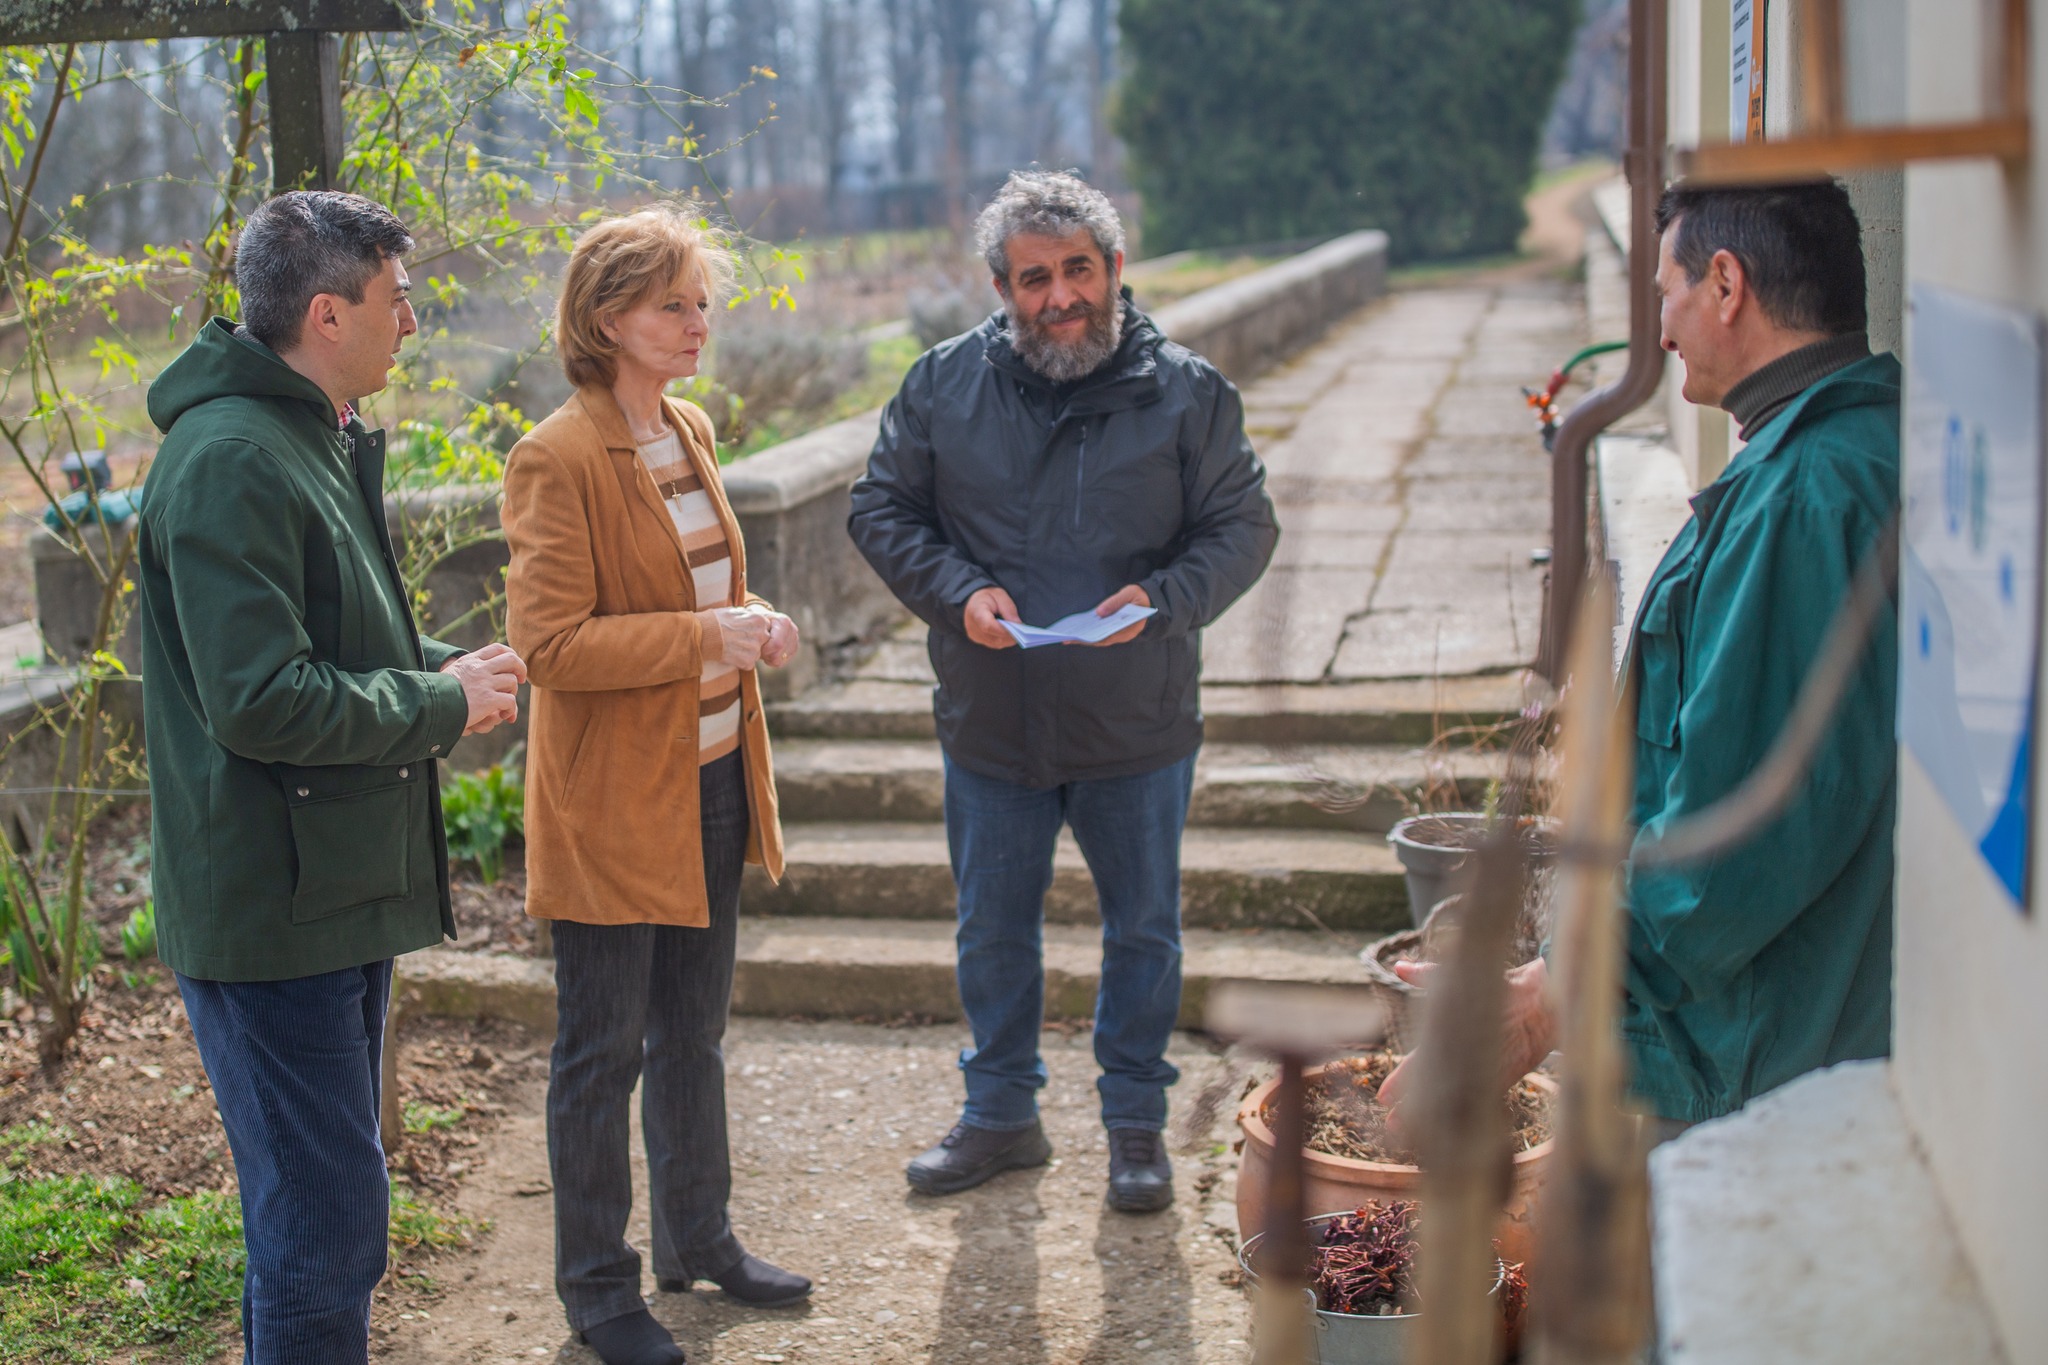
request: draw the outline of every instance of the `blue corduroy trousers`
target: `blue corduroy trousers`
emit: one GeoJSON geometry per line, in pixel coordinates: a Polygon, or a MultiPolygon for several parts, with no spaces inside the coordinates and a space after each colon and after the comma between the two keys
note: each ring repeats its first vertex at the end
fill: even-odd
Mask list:
{"type": "Polygon", "coordinates": [[[392,965],[389,959],[308,977],[269,982],[217,982],[178,976],[178,982],[233,1155],[239,1182],[248,1260],[242,1301],[246,1365],[356,1365],[367,1360],[371,1297],[387,1266],[389,1190],[379,1132],[380,1064],[392,965]]]}

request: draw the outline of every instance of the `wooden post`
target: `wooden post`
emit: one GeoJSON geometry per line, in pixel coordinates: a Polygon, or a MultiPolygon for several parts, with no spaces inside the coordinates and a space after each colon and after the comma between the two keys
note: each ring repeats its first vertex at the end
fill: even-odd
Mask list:
{"type": "Polygon", "coordinates": [[[1603,577],[1577,634],[1565,719],[1561,798],[1563,843],[1556,882],[1559,910],[1554,950],[1563,1060],[1553,1151],[1538,1211],[1531,1295],[1537,1365],[1635,1365],[1649,1324],[1648,1191],[1645,1142],[1639,1119],[1626,1105],[1627,1066],[1618,1029],[1627,923],[1618,903],[1618,855],[1624,844],[1632,765],[1633,705],[1616,705],[1612,683],[1611,588],[1603,577]]]}
{"type": "MultiPolygon", "coordinates": [[[[1502,1097],[1502,1022],[1505,1003],[1504,969],[1525,892],[1526,860],[1515,811],[1497,819],[1485,843],[1472,857],[1477,869],[1453,938],[1425,999],[1417,1088],[1402,1110],[1411,1113],[1417,1153],[1422,1169],[1422,1208],[1418,1232],[1417,1295],[1421,1306],[1408,1359],[1418,1365],[1492,1365],[1499,1353],[1504,1320],[1488,1298],[1497,1259],[1491,1240],[1513,1184],[1508,1120],[1502,1097]]],[[[1581,629],[1608,619],[1596,608],[1580,614],[1581,629]]]]}
{"type": "Polygon", "coordinates": [[[1304,1296],[1311,1277],[1311,1248],[1304,1219],[1308,1216],[1304,1200],[1306,1107],[1303,1058],[1287,1052],[1280,1057],[1281,1069],[1273,1110],[1274,1159],[1268,1175],[1268,1201],[1261,1253],[1254,1268],[1259,1277],[1255,1365],[1299,1365],[1308,1358],[1310,1319],[1304,1296]]]}
{"type": "Polygon", "coordinates": [[[270,105],[273,194],[292,189],[332,189],[337,184],[344,148],[339,35],[332,32],[274,32],[265,35],[266,67],[265,89],[270,105]]]}
{"type": "Polygon", "coordinates": [[[1306,1114],[1304,1068],[1314,1058],[1373,1045],[1385,1036],[1386,1013],[1373,992],[1353,987],[1224,980],[1211,989],[1205,1011],[1205,1025],[1214,1036],[1240,1042],[1281,1060],[1280,1083],[1273,1102],[1275,1151],[1268,1179],[1267,1215],[1251,1269],[1257,1277],[1255,1365],[1303,1365],[1308,1360],[1313,1320],[1305,1292],[1313,1270],[1304,1210],[1306,1114]]]}

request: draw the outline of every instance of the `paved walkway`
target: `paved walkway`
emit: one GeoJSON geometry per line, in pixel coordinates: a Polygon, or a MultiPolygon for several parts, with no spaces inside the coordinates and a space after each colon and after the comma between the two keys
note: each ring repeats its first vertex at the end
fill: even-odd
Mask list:
{"type": "MultiPolygon", "coordinates": [[[[1291,364],[1246,388],[1247,427],[1265,462],[1283,530],[1282,544],[1266,577],[1205,635],[1204,680],[1212,690],[1235,684],[1324,684],[1512,672],[1533,658],[1540,626],[1542,575],[1530,552],[1549,543],[1548,464],[1519,386],[1536,386],[1583,341],[1584,323],[1576,286],[1539,279],[1401,292],[1381,301],[1291,364]]],[[[930,682],[920,626],[914,624],[861,671],[863,679],[930,682]]]]}

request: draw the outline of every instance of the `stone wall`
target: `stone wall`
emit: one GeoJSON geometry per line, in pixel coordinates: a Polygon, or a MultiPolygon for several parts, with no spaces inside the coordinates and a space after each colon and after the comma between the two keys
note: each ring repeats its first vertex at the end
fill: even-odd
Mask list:
{"type": "Polygon", "coordinates": [[[1340,237],[1290,259],[1201,292],[1158,310],[1153,319],[1170,338],[1207,358],[1235,383],[1242,384],[1316,340],[1334,323],[1385,292],[1388,238],[1382,231],[1362,231],[1340,237]]]}
{"type": "MultiPolygon", "coordinates": [[[[865,563],[844,531],[853,483],[863,470],[878,429],[878,410],[816,430],[726,467],[723,480],[746,542],[750,587],[796,620],[806,645],[791,668],[762,671],[763,691],[771,699],[787,698],[821,681],[834,654],[876,639],[905,618],[905,611],[865,563]]],[[[1387,235],[1356,232],[1158,310],[1154,319],[1170,338],[1208,357],[1232,380],[1241,383],[1317,340],[1330,326],[1385,291],[1387,235]]],[[[55,658],[74,658],[90,635],[98,598],[88,568],[58,537],[42,536],[35,553],[39,610],[46,640],[55,658]]],[[[466,547],[427,577],[427,631],[501,588],[506,554],[501,542],[466,547]]],[[[455,760],[465,767],[496,761],[523,735],[524,724],[464,742],[455,760]]],[[[496,523],[496,490],[438,490],[427,498],[473,500],[478,517],[496,523]]],[[[491,638],[491,624],[480,617],[447,635],[454,643],[478,646],[491,638]]],[[[405,518],[395,497],[386,504],[395,539],[403,540],[405,518]]],[[[117,650],[130,666],[139,666],[132,627],[117,650]]]]}

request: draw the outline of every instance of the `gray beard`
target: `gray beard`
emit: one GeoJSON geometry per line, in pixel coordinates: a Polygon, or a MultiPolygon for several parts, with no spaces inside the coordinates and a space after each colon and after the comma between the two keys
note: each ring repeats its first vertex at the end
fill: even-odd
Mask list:
{"type": "Polygon", "coordinates": [[[1086,306],[1088,325],[1083,337],[1071,343],[1053,338],[1047,329],[1048,322],[1064,321],[1076,315],[1076,309],[1069,309],[1048,320],[1043,313],[1029,321],[1021,316],[1010,296],[1004,296],[1004,309],[1010,324],[1012,346],[1030,369],[1055,383],[1068,383],[1087,377],[1108,362],[1121,344],[1125,316],[1120,293],[1112,280],[1106,307],[1086,306]]]}

